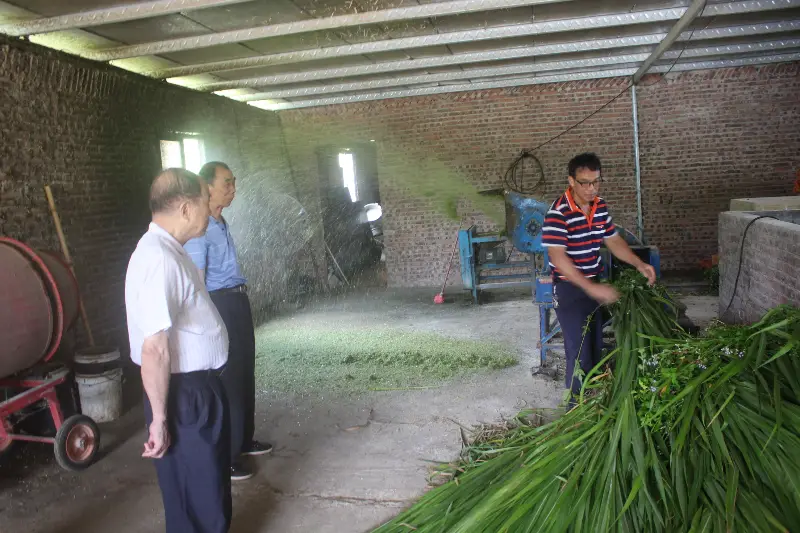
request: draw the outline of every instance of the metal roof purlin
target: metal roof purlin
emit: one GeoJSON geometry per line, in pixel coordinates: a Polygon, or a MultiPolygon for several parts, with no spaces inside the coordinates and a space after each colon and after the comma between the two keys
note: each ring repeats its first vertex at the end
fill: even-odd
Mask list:
{"type": "Polygon", "coordinates": [[[634,84],[638,83],[648,70],[672,45],[686,28],[699,16],[701,12],[706,6],[708,0],[694,0],[683,15],[668,33],[664,39],[645,61],[634,75],[632,80],[634,84]]]}
{"type": "MultiPolygon", "coordinates": [[[[261,66],[271,66],[325,59],[415,48],[425,46],[438,39],[438,35],[389,40],[290,52],[186,66],[173,67],[145,74],[160,78],[171,78],[206,73],[221,72],[261,66]]],[[[595,50],[620,47],[656,44],[666,37],[666,32],[657,34],[593,40],[515,48],[522,52],[508,57],[519,57],[595,50]]],[[[783,22],[773,22],[721,28],[715,28],[683,33],[678,40],[696,40],[739,37],[800,30],[800,20],[783,22]]],[[[458,54],[466,58],[469,54],[458,54]]]]}
{"type": "Polygon", "coordinates": [[[156,1],[142,2],[57,16],[36,19],[0,25],[0,32],[10,36],[20,36],[53,32],[65,30],[82,28],[153,17],[206,8],[223,6],[246,2],[251,0],[154,0],[156,1]]]}
{"type": "MultiPolygon", "coordinates": [[[[469,91],[539,84],[565,82],[570,81],[632,76],[637,69],[615,69],[556,75],[540,76],[464,84],[358,94],[274,104],[250,102],[251,105],[272,110],[278,110],[339,104],[354,102],[469,91]]],[[[667,65],[660,65],[652,68],[650,72],[665,72],[672,68],[672,72],[705,69],[724,68],[796,61],[800,60],[800,52],[790,54],[772,55],[750,58],[684,63],[679,63],[674,67],[667,65]]]]}
{"type": "Polygon", "coordinates": [[[104,61],[188,50],[266,38],[353,26],[428,18],[432,17],[512,8],[526,6],[567,2],[573,0],[452,0],[443,2],[341,15],[227,31],[192,37],[180,38],[88,51],[82,55],[90,59],[104,61]]]}
{"type": "MultiPolygon", "coordinates": [[[[630,55],[615,55],[589,59],[544,62],[535,64],[527,64],[485,68],[430,74],[425,74],[307,87],[282,89],[266,92],[237,96],[233,99],[246,102],[262,100],[288,98],[391,87],[432,83],[454,80],[461,80],[538,72],[545,72],[584,67],[637,62],[647,58],[649,53],[630,55]]],[[[668,51],[661,57],[665,59],[716,56],[762,51],[773,51],[789,48],[800,48],[800,39],[787,39],[772,42],[737,45],[728,45],[688,49],[681,55],[679,51],[668,51]]]]}

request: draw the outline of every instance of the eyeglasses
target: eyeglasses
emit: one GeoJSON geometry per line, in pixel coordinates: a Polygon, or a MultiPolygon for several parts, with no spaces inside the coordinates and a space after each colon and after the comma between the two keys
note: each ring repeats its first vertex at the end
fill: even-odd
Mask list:
{"type": "Polygon", "coordinates": [[[602,176],[596,179],[591,181],[584,181],[576,179],[575,178],[575,182],[582,187],[587,188],[593,187],[595,188],[599,188],[603,181],[602,176]]]}

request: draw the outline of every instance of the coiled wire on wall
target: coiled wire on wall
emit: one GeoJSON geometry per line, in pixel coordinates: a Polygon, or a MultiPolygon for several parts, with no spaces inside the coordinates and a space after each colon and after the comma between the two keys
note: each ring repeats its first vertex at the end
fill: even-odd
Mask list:
{"type": "Polygon", "coordinates": [[[546,191],[546,182],[544,170],[540,161],[532,152],[525,150],[511,163],[506,172],[503,179],[503,184],[506,190],[525,195],[535,196],[538,195],[543,196],[546,191]],[[526,176],[526,160],[528,173],[526,176]]]}

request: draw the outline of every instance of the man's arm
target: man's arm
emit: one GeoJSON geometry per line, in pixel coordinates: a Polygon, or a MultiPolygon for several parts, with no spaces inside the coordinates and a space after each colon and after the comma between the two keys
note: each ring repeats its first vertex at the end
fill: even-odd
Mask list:
{"type": "Polygon", "coordinates": [[[144,277],[145,281],[140,289],[134,311],[138,325],[144,337],[141,355],[141,372],[144,388],[152,409],[153,420],[149,427],[148,438],[144,445],[143,457],[156,459],[162,457],[169,447],[170,441],[167,422],[169,415],[167,402],[171,367],[168,336],[182,299],[174,265],[164,257],[157,261],[149,263],[144,277]]]}
{"type": "Polygon", "coordinates": [[[548,211],[544,221],[542,233],[542,243],[547,249],[550,261],[567,281],[578,287],[595,300],[602,303],[612,303],[618,299],[617,291],[613,287],[596,283],[585,277],[574,264],[567,254],[568,235],[566,217],[555,207],[548,211]]]}
{"type": "Polygon", "coordinates": [[[141,357],[141,372],[143,385],[151,406],[153,418],[149,428],[149,437],[144,446],[143,457],[158,459],[164,456],[170,444],[170,439],[167,427],[167,404],[170,375],[170,358],[168,342],[168,333],[164,330],[144,339],[141,357]]]}
{"type": "Polygon", "coordinates": [[[655,283],[656,279],[656,274],[654,268],[640,259],[630,248],[625,240],[618,234],[605,238],[605,245],[616,258],[634,267],[647,278],[651,285],[655,283]]]}
{"type": "Polygon", "coordinates": [[[588,296],[601,303],[608,304],[613,303],[618,300],[619,296],[618,292],[612,286],[597,283],[586,277],[576,268],[573,262],[568,256],[564,247],[549,247],[548,250],[549,259],[558,270],[561,275],[569,282],[583,290],[588,296]]]}

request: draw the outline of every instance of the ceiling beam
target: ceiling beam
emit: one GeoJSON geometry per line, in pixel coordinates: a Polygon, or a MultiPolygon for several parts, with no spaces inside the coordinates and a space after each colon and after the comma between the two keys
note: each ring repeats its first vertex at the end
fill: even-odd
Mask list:
{"type": "MultiPolygon", "coordinates": [[[[650,53],[604,56],[598,58],[511,65],[438,73],[386,78],[355,82],[282,89],[266,92],[233,96],[237,100],[246,102],[262,100],[269,100],[334,93],[413,85],[419,85],[446,81],[463,80],[520,74],[526,74],[587,67],[591,65],[595,67],[638,62],[649,57],[650,53]]],[[[682,58],[716,57],[734,54],[775,51],[800,47],[800,39],[786,39],[780,41],[693,48],[682,52],[675,50],[666,52],[661,58],[665,59],[682,58]]]]}
{"type": "MultiPolygon", "coordinates": [[[[652,36],[638,36],[570,43],[513,48],[395,61],[294,72],[234,80],[209,83],[196,88],[208,91],[218,91],[237,88],[258,88],[266,86],[309,82],[326,79],[378,74],[408,70],[414,70],[527,57],[613,48],[657,44],[665,34],[657,34],[652,36]]],[[[693,38],[731,37],[740,33],[727,28],[695,31],[693,38]]],[[[754,26],[739,27],[751,32],[754,26]]],[[[794,27],[800,30],[800,21],[795,21],[794,27]]],[[[787,28],[785,23],[782,28],[787,28]]]]}
{"type": "MultiPolygon", "coordinates": [[[[289,64],[339,57],[360,55],[430,46],[440,35],[434,35],[378,41],[349,45],[280,53],[255,57],[220,61],[195,65],[175,67],[150,72],[144,74],[158,78],[172,78],[207,73],[222,72],[248,68],[289,64]]],[[[521,47],[517,48],[519,53],[510,57],[518,57],[597,50],[610,48],[656,44],[666,37],[666,32],[649,35],[581,41],[566,43],[521,47]]],[[[742,37],[800,30],[800,20],[720,28],[712,28],[693,32],[685,32],[679,37],[680,41],[692,39],[696,41],[707,39],[742,37]]],[[[458,54],[463,57],[469,54],[458,54]]],[[[485,31],[492,32],[492,28],[485,31]]]]}
{"type": "MultiPolygon", "coordinates": [[[[282,103],[262,102],[251,102],[250,105],[272,110],[278,110],[340,104],[344,103],[459,92],[550,83],[555,83],[582,80],[632,76],[637,70],[632,68],[629,69],[615,69],[565,74],[547,75],[473,83],[376,92],[282,103]]],[[[791,54],[773,55],[739,59],[678,63],[673,67],[669,65],[660,65],[652,68],[651,72],[657,73],[721,68],[727,68],[788,62],[800,60],[800,52],[791,54]]]]}
{"type": "Polygon", "coordinates": [[[387,91],[374,92],[317,99],[280,103],[249,102],[252,106],[273,110],[277,110],[320,106],[365,101],[389,99],[404,97],[449,93],[528,85],[604,78],[629,76],[636,72],[634,67],[627,69],[615,69],[577,73],[563,74],[551,76],[540,76],[483,82],[387,91]]]}
{"type": "MultiPolygon", "coordinates": [[[[294,72],[206,84],[197,88],[211,92],[237,88],[257,88],[267,86],[311,82],[319,80],[405,71],[506,60],[550,54],[566,53],[572,50],[562,45],[533,46],[429,57],[417,59],[384,62],[345,67],[338,67],[307,71],[294,72]]],[[[660,39],[645,36],[595,41],[586,41],[580,44],[594,45],[596,49],[624,46],[655,45],[660,39]]]]}
{"type": "Polygon", "coordinates": [[[665,38],[644,62],[633,76],[633,83],[637,84],[655,62],[671,47],[681,34],[700,14],[707,4],[707,0],[693,0],[683,15],[671,29],[665,38]]]}
{"type": "Polygon", "coordinates": [[[220,32],[192,37],[171,39],[134,45],[128,45],[86,52],[84,56],[90,59],[104,61],[196,49],[273,37],[362,25],[402,21],[527,6],[568,2],[573,0],[452,0],[443,2],[341,15],[220,32]]]}
{"type": "Polygon", "coordinates": [[[519,64],[431,74],[423,74],[401,77],[386,78],[366,81],[284,89],[235,97],[234,99],[245,102],[269,99],[277,99],[373,89],[411,85],[420,85],[446,81],[475,79],[499,76],[506,76],[592,67],[598,68],[611,65],[639,63],[648,57],[649,53],[643,53],[561,61],[550,61],[538,63],[519,64]]]}
{"type": "MultiPolygon", "coordinates": [[[[175,39],[89,51],[83,54],[86,58],[103,61],[174,52],[278,36],[343,27],[457,14],[461,13],[501,9],[523,5],[546,4],[570,0],[451,0],[451,1],[338,16],[221,32],[193,37],[175,39]]],[[[437,44],[447,44],[451,42],[462,42],[467,35],[472,34],[471,40],[551,33],[603,27],[625,26],[630,24],[678,20],[688,8],[667,9],[622,13],[611,15],[586,17],[496,28],[480,28],[466,32],[452,32],[434,36],[439,38],[437,44]],[[451,41],[453,34],[461,34],[461,41],[451,41]],[[501,32],[498,37],[487,37],[493,30],[501,32]]],[[[709,5],[703,11],[703,16],[714,16],[756,12],[795,7],[800,7],[800,0],[746,0],[709,5]]]]}
{"type": "Polygon", "coordinates": [[[0,32],[10,36],[19,36],[37,34],[89,27],[159,16],[212,7],[217,7],[247,2],[251,0],[156,0],[148,2],[144,2],[44,18],[35,19],[0,25],[0,32]]]}

